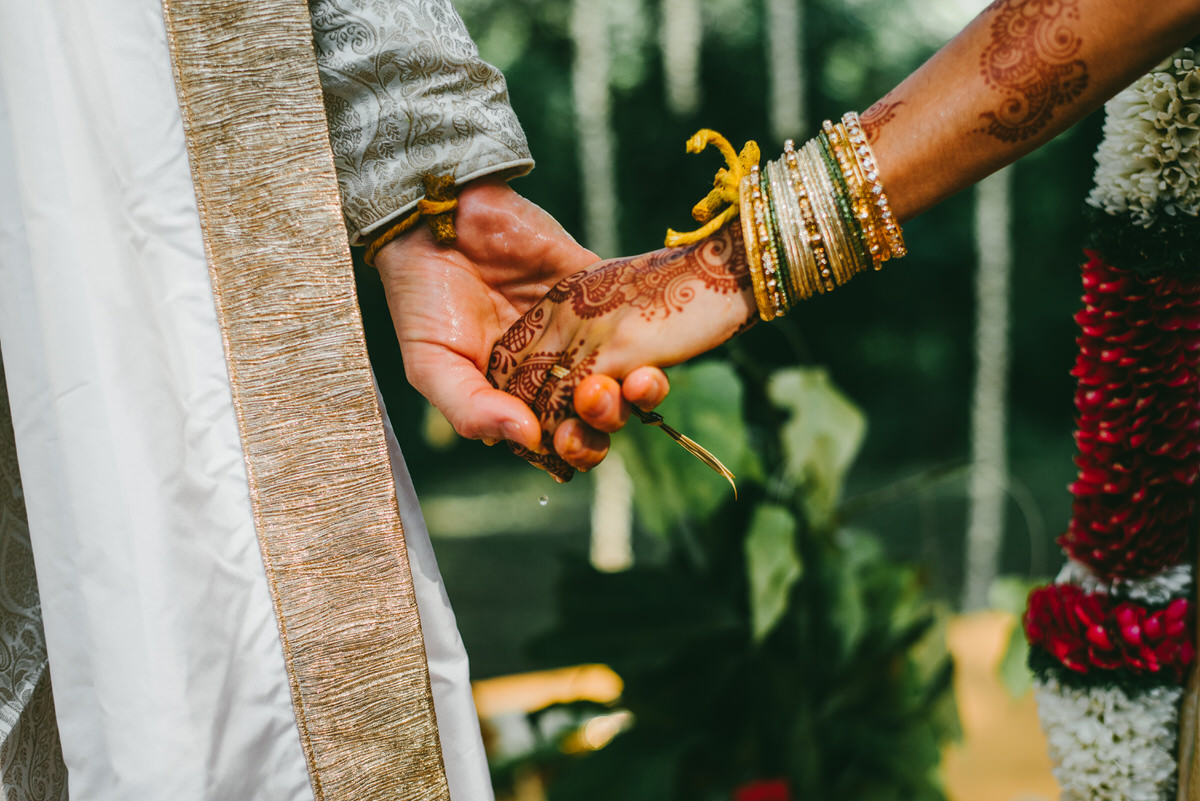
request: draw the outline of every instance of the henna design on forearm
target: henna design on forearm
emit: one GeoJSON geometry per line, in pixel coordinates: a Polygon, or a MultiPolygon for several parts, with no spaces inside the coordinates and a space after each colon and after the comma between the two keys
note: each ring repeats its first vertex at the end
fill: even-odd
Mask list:
{"type": "Polygon", "coordinates": [[[720,294],[730,294],[750,288],[752,284],[743,249],[740,245],[740,229],[730,225],[723,232],[688,247],[663,249],[646,255],[611,261],[594,270],[572,275],[551,289],[546,298],[557,303],[567,303],[582,320],[599,317],[626,305],[636,308],[648,321],[661,313],[665,317],[680,310],[695,297],[697,278],[706,290],[720,294]]]}
{"type": "Polygon", "coordinates": [[[1057,109],[1076,100],[1089,84],[1087,64],[1077,57],[1083,42],[1082,37],[1072,29],[1071,22],[1079,19],[1078,0],[998,0],[989,7],[988,13],[996,14],[991,24],[991,40],[980,56],[981,73],[989,85],[1005,94],[1000,109],[981,113],[985,124],[976,130],[1005,142],[1020,142],[1036,135],[1046,127],[1057,109]]]}
{"type": "Polygon", "coordinates": [[[877,140],[882,128],[894,119],[898,107],[905,104],[903,100],[889,100],[892,96],[893,92],[889,92],[860,115],[860,126],[869,143],[873,143],[877,140]]]}

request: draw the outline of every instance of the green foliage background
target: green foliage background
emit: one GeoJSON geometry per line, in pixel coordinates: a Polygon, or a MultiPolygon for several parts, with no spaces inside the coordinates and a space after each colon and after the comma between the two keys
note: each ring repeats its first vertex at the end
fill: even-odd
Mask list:
{"type": "Polygon", "coordinates": [[[740,408],[742,381],[728,365],[713,363],[678,370],[685,388],[670,404],[671,414],[704,439],[718,440],[728,421],[746,417],[774,446],[764,456],[743,439],[729,442],[729,459],[742,471],[738,502],[719,478],[663,485],[641,481],[650,475],[687,475],[691,457],[679,448],[660,448],[663,438],[651,429],[636,429],[621,444],[638,485],[635,500],[651,533],[669,544],[669,558],[613,575],[573,561],[557,590],[555,627],[538,640],[534,654],[554,664],[606,662],[626,680],[620,706],[634,715],[634,727],[605,748],[582,758],[540,753],[532,760],[552,771],[551,798],[572,801],[620,798],[632,801],[699,801],[729,799],[732,789],[751,780],[786,777],[796,798],[942,800],[937,772],[941,746],[958,733],[950,687],[952,672],[940,629],[946,610],[929,601],[918,572],[887,559],[876,538],[849,524],[839,503],[841,483],[860,446],[865,423],[859,410],[833,387],[823,369],[785,368],[768,381],[775,423],[740,408]]]}

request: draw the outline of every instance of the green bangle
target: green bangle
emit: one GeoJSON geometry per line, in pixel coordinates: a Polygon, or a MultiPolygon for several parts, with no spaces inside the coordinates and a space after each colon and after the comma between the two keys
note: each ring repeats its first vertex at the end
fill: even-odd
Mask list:
{"type": "Polygon", "coordinates": [[[824,163],[835,187],[835,201],[845,230],[850,233],[850,243],[857,266],[857,271],[863,271],[873,264],[865,232],[855,214],[849,200],[851,193],[843,172],[836,158],[831,142],[825,132],[820,132],[817,137],[824,163]]]}
{"type": "MultiPolygon", "coordinates": [[[[776,272],[777,290],[782,301],[782,314],[787,312],[795,305],[796,299],[791,291],[790,278],[790,265],[782,245],[782,231],[776,211],[776,201],[771,191],[767,191],[763,193],[766,200],[766,219],[768,231],[771,236],[776,263],[776,272]]],[[[773,188],[769,176],[765,188],[773,188]]]]}

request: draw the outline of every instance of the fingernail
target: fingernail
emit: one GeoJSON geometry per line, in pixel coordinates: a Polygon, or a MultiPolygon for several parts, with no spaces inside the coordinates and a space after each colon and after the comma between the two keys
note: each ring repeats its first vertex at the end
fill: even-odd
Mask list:
{"type": "Polygon", "coordinates": [[[536,452],[541,452],[541,445],[540,441],[531,444],[526,439],[523,426],[519,422],[510,420],[503,423],[501,427],[504,434],[505,439],[518,443],[536,452]]]}
{"type": "Polygon", "coordinates": [[[482,438],[482,442],[487,446],[491,447],[496,445],[500,440],[498,439],[490,438],[484,437],[486,438],[482,438]]]}

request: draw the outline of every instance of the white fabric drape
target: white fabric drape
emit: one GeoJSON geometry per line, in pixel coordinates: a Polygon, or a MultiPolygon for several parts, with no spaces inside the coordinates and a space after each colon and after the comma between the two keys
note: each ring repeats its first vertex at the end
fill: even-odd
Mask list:
{"type": "MultiPolygon", "coordinates": [[[[273,801],[314,798],[293,714],[279,635],[253,524],[246,477],[158,0],[135,0],[94,4],[0,0],[0,333],[37,572],[57,713],[72,798],[273,801]]],[[[399,452],[392,448],[400,497],[452,795],[456,801],[491,798],[461,645],[399,452]]]]}

